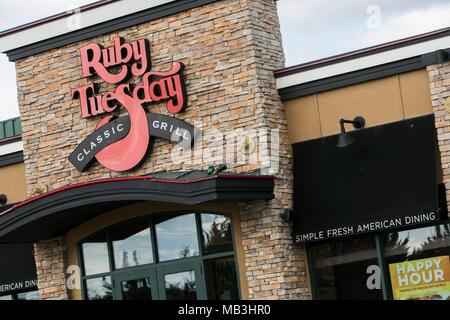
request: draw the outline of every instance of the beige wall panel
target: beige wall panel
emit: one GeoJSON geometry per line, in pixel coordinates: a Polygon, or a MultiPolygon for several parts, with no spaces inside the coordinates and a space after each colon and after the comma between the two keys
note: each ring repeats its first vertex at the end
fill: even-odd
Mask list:
{"type": "MultiPolygon", "coordinates": [[[[374,126],[401,120],[403,119],[403,113],[400,94],[396,77],[390,77],[363,83],[318,94],[318,106],[322,129],[322,135],[327,136],[340,133],[340,129],[339,120],[342,118],[351,120],[356,116],[362,116],[366,121],[366,127],[374,126]]],[[[353,129],[353,125],[346,125],[347,130],[353,129]]]]}
{"type": "MultiPolygon", "coordinates": [[[[288,123],[288,129],[290,144],[340,133],[339,119],[343,118],[351,120],[358,115],[363,116],[366,121],[366,127],[374,126],[433,113],[426,68],[419,70],[371,81],[290,100],[284,102],[288,123]]],[[[346,125],[347,130],[353,130],[352,125],[346,125]]]]}
{"type": "Polygon", "coordinates": [[[0,193],[6,194],[7,198],[7,203],[12,203],[22,201],[27,198],[27,190],[25,172],[25,164],[22,162],[2,167],[0,167],[0,193]]]}
{"type": "Polygon", "coordinates": [[[428,80],[428,75],[426,69],[422,69],[415,71],[398,75],[400,84],[402,99],[404,109],[405,119],[426,115],[434,113],[431,102],[431,98],[428,80]]]}
{"type": "Polygon", "coordinates": [[[291,144],[297,142],[314,139],[321,136],[320,128],[320,124],[316,102],[316,97],[314,94],[309,96],[303,97],[285,102],[284,104],[288,121],[288,130],[289,140],[291,144]]]}
{"type": "MultiPolygon", "coordinates": [[[[194,206],[186,206],[174,204],[151,202],[141,202],[135,204],[107,212],[88,221],[78,226],[70,231],[65,235],[67,250],[68,265],[78,265],[77,242],[96,232],[114,224],[137,217],[155,213],[185,210],[202,211],[200,210],[231,214],[232,216],[236,254],[238,265],[242,299],[248,300],[248,286],[246,274],[244,251],[242,245],[242,237],[240,223],[240,212],[237,203],[227,203],[226,205],[218,203],[196,205],[194,206]]],[[[71,292],[73,300],[82,300],[81,290],[74,288],[71,292]]]]}

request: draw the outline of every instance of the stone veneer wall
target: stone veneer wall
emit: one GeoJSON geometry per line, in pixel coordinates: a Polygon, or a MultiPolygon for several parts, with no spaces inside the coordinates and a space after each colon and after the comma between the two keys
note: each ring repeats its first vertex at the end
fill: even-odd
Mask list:
{"type": "MultiPolygon", "coordinates": [[[[450,199],[450,62],[445,62],[445,63],[426,66],[429,75],[430,89],[433,109],[435,117],[435,124],[437,131],[437,136],[443,173],[443,182],[445,183],[447,199],[450,199]]],[[[447,200],[448,208],[450,214],[450,205],[449,200],[447,200]]]]}
{"type": "Polygon", "coordinates": [[[41,300],[66,300],[70,298],[70,292],[66,286],[66,268],[67,264],[66,259],[66,248],[64,238],[63,236],[48,240],[44,240],[40,241],[34,245],[37,277],[38,281],[38,287],[41,300]]]}
{"type": "MultiPolygon", "coordinates": [[[[255,99],[258,104],[258,113],[265,115],[259,119],[261,127],[279,130],[279,151],[278,155],[271,154],[270,161],[279,161],[278,165],[271,162],[272,167],[278,167],[275,183],[275,198],[269,202],[241,203],[241,223],[244,249],[246,254],[246,266],[250,299],[310,299],[310,294],[306,274],[306,258],[304,247],[293,244],[291,226],[282,220],[280,214],[287,208],[292,208],[293,202],[293,179],[291,146],[288,139],[287,124],[284,108],[277,91],[273,70],[284,68],[284,55],[280,51],[282,47],[278,19],[274,3],[266,1],[250,7],[251,19],[253,25],[252,36],[257,48],[257,57],[262,63],[257,69],[256,80],[261,89],[255,99]]],[[[262,167],[267,164],[263,162],[262,167]]]]}
{"type": "MultiPolygon", "coordinates": [[[[275,86],[273,71],[285,66],[275,2],[271,0],[224,0],[218,2],[62,47],[16,61],[18,95],[23,133],[24,155],[27,176],[28,194],[32,194],[37,184],[45,184],[50,190],[94,179],[131,175],[141,175],[164,170],[202,169],[225,162],[229,165],[228,171],[241,173],[265,168],[279,160],[279,169],[276,173],[275,200],[241,204],[242,231],[250,299],[295,299],[310,298],[305,273],[306,265],[303,248],[292,244],[289,225],[280,218],[281,211],[292,206],[292,176],[291,151],[287,136],[287,124],[283,108],[275,86]],[[121,36],[128,42],[145,37],[150,40],[152,71],[164,71],[170,69],[171,61],[182,61],[186,67],[184,72],[188,102],[185,111],[175,116],[192,124],[201,120],[204,130],[211,128],[224,132],[233,129],[279,129],[279,154],[266,154],[256,163],[231,164],[210,154],[201,163],[173,164],[170,152],[173,146],[169,141],[155,139],[150,155],[140,167],[130,172],[122,173],[112,172],[96,163],[83,173],[78,172],[67,160],[69,155],[82,140],[93,131],[100,118],[80,119],[80,100],[73,100],[69,91],[93,81],[81,78],[80,46],[94,42],[109,48],[115,36],[121,36]]],[[[65,264],[63,238],[55,240],[41,241],[35,245],[35,257],[39,272],[38,285],[42,299],[70,298],[63,285],[65,264]],[[55,257],[51,252],[59,252],[55,257]],[[52,278],[47,274],[52,270],[52,278]]],[[[100,85],[99,93],[115,89],[116,85],[109,85],[100,79],[93,80],[100,85]]],[[[151,112],[168,114],[164,103],[148,106],[151,112]]],[[[204,138],[203,149],[209,140],[204,138]]],[[[123,107],[119,115],[126,114],[123,107]]],[[[137,84],[141,79],[132,78],[137,84]]],[[[270,140],[270,132],[265,139],[270,140]]]]}

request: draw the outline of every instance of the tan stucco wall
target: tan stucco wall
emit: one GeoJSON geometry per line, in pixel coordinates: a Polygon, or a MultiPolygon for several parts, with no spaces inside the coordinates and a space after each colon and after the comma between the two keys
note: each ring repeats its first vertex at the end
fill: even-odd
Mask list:
{"type": "Polygon", "coordinates": [[[25,173],[25,165],[24,162],[13,164],[6,166],[0,168],[0,193],[7,195],[7,203],[13,203],[17,202],[22,201],[27,198],[27,189],[25,173]]]}
{"type": "MultiPolygon", "coordinates": [[[[419,70],[371,81],[290,100],[284,103],[288,121],[288,131],[290,143],[295,143],[340,133],[339,119],[343,118],[351,120],[356,116],[361,116],[365,118],[367,127],[375,126],[433,113],[428,81],[428,75],[426,69],[419,70]]],[[[352,130],[352,126],[348,125],[345,129],[352,130]]]]}

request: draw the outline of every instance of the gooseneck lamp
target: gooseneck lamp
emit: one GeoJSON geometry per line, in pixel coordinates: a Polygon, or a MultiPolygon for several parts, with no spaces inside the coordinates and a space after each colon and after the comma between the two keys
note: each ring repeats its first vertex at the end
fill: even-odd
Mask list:
{"type": "Polygon", "coordinates": [[[353,124],[354,128],[357,129],[363,129],[365,125],[365,120],[362,116],[358,116],[351,120],[340,119],[340,123],[341,133],[338,138],[338,143],[337,141],[336,147],[341,148],[346,147],[352,143],[353,143],[354,139],[354,138],[349,135],[349,134],[345,132],[345,128],[344,123],[349,123],[353,124]]]}

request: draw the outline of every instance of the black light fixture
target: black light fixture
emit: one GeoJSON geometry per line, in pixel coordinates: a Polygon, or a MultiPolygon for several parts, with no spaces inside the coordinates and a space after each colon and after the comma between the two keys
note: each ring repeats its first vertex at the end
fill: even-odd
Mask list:
{"type": "Polygon", "coordinates": [[[210,175],[214,173],[215,169],[215,167],[213,166],[209,166],[207,170],[208,175],[210,175]]]}
{"type": "Polygon", "coordinates": [[[227,169],[227,165],[226,164],[222,164],[220,165],[216,168],[215,175],[216,175],[227,169]]]}
{"type": "Polygon", "coordinates": [[[281,215],[280,215],[283,220],[287,222],[293,220],[293,216],[296,214],[295,210],[289,209],[285,209],[281,215]]]}
{"type": "Polygon", "coordinates": [[[7,196],[4,194],[0,194],[0,205],[5,205],[7,201],[7,196]]]}
{"type": "Polygon", "coordinates": [[[338,140],[336,147],[341,148],[345,147],[353,143],[354,140],[355,139],[348,134],[345,131],[344,123],[352,123],[355,129],[360,129],[364,128],[365,124],[365,119],[360,116],[358,116],[351,120],[340,119],[341,134],[339,135],[338,140]]]}

